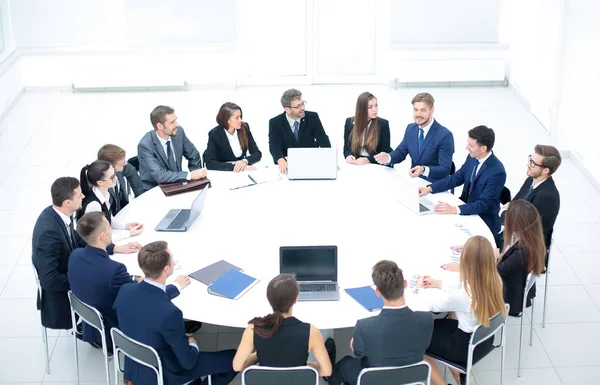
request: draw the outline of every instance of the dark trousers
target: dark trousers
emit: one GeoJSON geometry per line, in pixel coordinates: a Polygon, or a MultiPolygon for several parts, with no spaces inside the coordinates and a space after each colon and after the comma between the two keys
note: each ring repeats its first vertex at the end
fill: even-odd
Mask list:
{"type": "Polygon", "coordinates": [[[334,365],[332,374],[329,378],[329,383],[332,385],[340,385],[343,383],[351,385],[356,385],[360,372],[363,368],[360,360],[350,356],[346,356],[334,365]]]}
{"type": "MultiPolygon", "coordinates": [[[[233,359],[236,353],[236,349],[227,350],[214,352],[199,352],[200,356],[196,367],[190,371],[188,381],[211,375],[211,385],[227,385],[235,378],[237,374],[232,367],[233,359]]],[[[201,384],[208,384],[208,380],[206,378],[201,384]]]]}

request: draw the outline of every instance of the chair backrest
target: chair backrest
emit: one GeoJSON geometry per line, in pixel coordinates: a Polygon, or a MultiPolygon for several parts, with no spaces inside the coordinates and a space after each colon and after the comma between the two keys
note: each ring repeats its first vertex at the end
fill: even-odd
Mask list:
{"type": "Polygon", "coordinates": [[[139,171],[139,161],[138,156],[136,156],[129,158],[127,161],[127,163],[131,164],[136,170],[137,171],[139,171]]]}
{"type": "Polygon", "coordinates": [[[86,323],[95,328],[101,332],[104,330],[103,319],[101,313],[95,308],[87,304],[74,295],[70,289],[68,295],[72,310],[82,318],[86,323]]]}
{"type": "Polygon", "coordinates": [[[368,368],[361,370],[358,379],[357,385],[394,385],[417,384],[421,384],[428,385],[430,382],[431,367],[426,361],[422,361],[415,364],[399,367],[390,367],[368,368]]]}
{"type": "Polygon", "coordinates": [[[34,276],[37,286],[40,299],[41,301],[42,293],[42,289],[38,274],[36,267],[35,267],[32,262],[33,273],[34,271],[34,276]]]}
{"type": "Polygon", "coordinates": [[[511,197],[512,198],[510,190],[505,186],[504,186],[501,192],[500,197],[500,202],[503,204],[505,204],[511,201],[511,197]]]}
{"type": "Polygon", "coordinates": [[[319,385],[319,374],[315,368],[308,366],[292,367],[286,368],[272,367],[253,365],[245,369],[242,373],[242,385],[255,385],[274,384],[297,385],[319,385]]]}
{"type": "Polygon", "coordinates": [[[471,336],[471,345],[476,346],[490,338],[493,338],[497,331],[504,327],[506,323],[506,316],[500,312],[490,318],[490,325],[486,327],[481,325],[477,326],[475,330],[471,336]]]}
{"type": "Polygon", "coordinates": [[[533,273],[533,271],[528,274],[526,279],[524,292],[523,301],[523,305],[521,313],[525,310],[527,301],[527,298],[529,293],[536,281],[538,277],[538,276],[533,273]]]}
{"type": "Polygon", "coordinates": [[[449,175],[451,175],[455,174],[456,170],[456,167],[454,162],[452,160],[451,167],[449,173],[449,175]]]}
{"type": "Polygon", "coordinates": [[[118,352],[120,352],[130,359],[138,363],[154,370],[159,380],[159,384],[162,383],[162,365],[158,354],[155,349],[150,346],[137,341],[127,336],[117,328],[113,327],[110,331],[113,343],[113,349],[115,356],[118,356],[118,352]]]}

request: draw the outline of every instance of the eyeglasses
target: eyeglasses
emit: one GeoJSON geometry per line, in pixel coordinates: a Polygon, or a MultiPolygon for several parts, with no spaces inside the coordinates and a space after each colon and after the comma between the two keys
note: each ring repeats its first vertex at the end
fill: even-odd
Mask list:
{"type": "Polygon", "coordinates": [[[530,154],[528,158],[529,162],[529,166],[532,168],[535,168],[536,166],[541,168],[545,168],[545,166],[540,164],[538,164],[533,160],[531,155],[530,154]]]}
{"type": "Polygon", "coordinates": [[[306,106],[307,102],[308,101],[304,101],[299,104],[300,105],[294,106],[287,106],[288,108],[297,109],[303,106],[306,106]]]}
{"type": "Polygon", "coordinates": [[[117,177],[116,174],[114,174],[107,179],[101,179],[104,181],[109,181],[107,180],[115,181],[117,177]]]}

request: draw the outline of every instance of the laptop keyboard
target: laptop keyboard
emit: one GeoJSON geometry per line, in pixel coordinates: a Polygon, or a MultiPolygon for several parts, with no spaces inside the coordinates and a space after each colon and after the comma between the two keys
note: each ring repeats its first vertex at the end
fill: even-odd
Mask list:
{"type": "Polygon", "coordinates": [[[168,226],[167,229],[178,229],[182,228],[184,224],[188,221],[190,216],[191,210],[181,210],[173,220],[168,226]]]}
{"type": "Polygon", "coordinates": [[[316,292],[331,291],[335,291],[336,287],[335,283],[299,283],[299,291],[302,292],[316,292]]]}

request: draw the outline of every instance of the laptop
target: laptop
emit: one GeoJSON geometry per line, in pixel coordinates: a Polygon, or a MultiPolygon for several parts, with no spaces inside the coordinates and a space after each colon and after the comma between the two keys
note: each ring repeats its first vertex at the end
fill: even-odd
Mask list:
{"type": "Polygon", "coordinates": [[[419,197],[418,187],[409,181],[400,181],[401,185],[399,188],[399,192],[397,197],[397,201],[419,216],[424,215],[434,214],[436,203],[435,203],[426,197],[419,197]]]}
{"type": "Polygon", "coordinates": [[[337,177],[337,148],[289,148],[287,157],[288,167],[288,180],[335,180],[337,177]]]}
{"type": "Polygon", "coordinates": [[[169,232],[184,232],[188,230],[194,222],[200,215],[204,205],[208,189],[204,187],[193,201],[190,209],[171,209],[156,227],[154,231],[169,232]]]}
{"type": "Polygon", "coordinates": [[[337,246],[285,246],[280,248],[280,273],[284,274],[294,274],[299,285],[299,301],[335,301],[340,299],[337,277],[337,246]]]}

